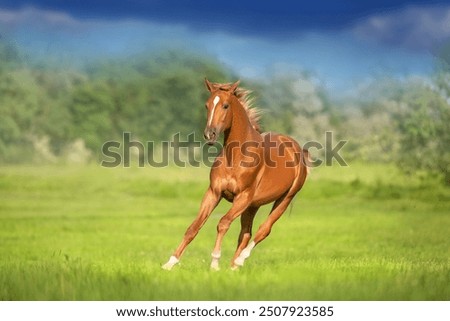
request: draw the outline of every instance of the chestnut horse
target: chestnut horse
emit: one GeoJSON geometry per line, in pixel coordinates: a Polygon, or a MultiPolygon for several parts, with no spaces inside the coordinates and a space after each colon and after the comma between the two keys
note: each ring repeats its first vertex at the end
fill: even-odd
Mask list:
{"type": "Polygon", "coordinates": [[[203,198],[198,215],[187,230],[182,241],[163,268],[169,270],[178,263],[187,246],[195,237],[219,202],[223,198],[232,203],[231,209],[220,219],[217,228],[217,236],[212,255],[211,269],[218,270],[222,241],[231,224],[236,218],[240,217],[241,227],[237,248],[231,263],[232,270],[242,266],[255,246],[265,239],[271,231],[273,225],[282,215],[298,191],[303,187],[308,171],[308,152],[302,149],[295,140],[287,136],[271,133],[261,133],[258,124],[259,115],[256,108],[252,108],[248,91],[238,87],[239,81],[232,84],[212,83],[205,79],[206,86],[211,94],[206,103],[207,121],[204,136],[208,144],[214,144],[223,131],[224,141],[223,148],[215,159],[210,174],[210,184],[203,198]],[[260,206],[274,202],[270,215],[259,228],[254,238],[251,242],[253,220],[260,206]]]}

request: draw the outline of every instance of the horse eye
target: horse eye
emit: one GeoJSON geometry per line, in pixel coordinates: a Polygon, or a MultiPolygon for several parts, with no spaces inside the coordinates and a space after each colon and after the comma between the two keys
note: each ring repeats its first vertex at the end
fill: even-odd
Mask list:
{"type": "Polygon", "coordinates": [[[224,104],[223,107],[224,109],[228,109],[229,105],[230,104],[224,104]]]}

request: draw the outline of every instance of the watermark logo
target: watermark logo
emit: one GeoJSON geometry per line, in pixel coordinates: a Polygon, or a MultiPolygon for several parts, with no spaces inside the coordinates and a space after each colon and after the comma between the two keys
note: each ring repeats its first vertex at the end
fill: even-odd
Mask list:
{"type": "Polygon", "coordinates": [[[149,166],[159,168],[174,165],[180,167],[198,167],[205,165],[210,167],[223,165],[221,161],[227,161],[226,166],[236,166],[235,160],[239,161],[238,166],[245,167],[257,166],[263,161],[267,167],[276,167],[280,166],[293,167],[297,166],[299,162],[304,162],[308,167],[331,166],[335,162],[341,166],[348,166],[341,153],[347,141],[343,139],[334,144],[332,132],[325,132],[325,144],[315,141],[310,141],[299,147],[296,142],[289,140],[281,142],[274,139],[272,135],[265,135],[262,142],[249,141],[241,143],[236,141],[228,143],[225,151],[226,157],[216,158],[223,148],[220,141],[213,145],[209,145],[200,140],[196,139],[194,132],[182,139],[180,133],[173,134],[172,140],[159,142],[151,141],[142,142],[138,140],[132,140],[130,132],[124,132],[121,141],[108,141],[103,144],[102,149],[103,159],[100,166],[111,168],[120,166],[129,167],[136,161],[138,167],[149,166]],[[308,151],[309,158],[302,157],[303,151],[308,151]],[[313,158],[310,154],[319,154],[322,156],[313,158]],[[260,153],[262,147],[266,152],[260,153]]]}

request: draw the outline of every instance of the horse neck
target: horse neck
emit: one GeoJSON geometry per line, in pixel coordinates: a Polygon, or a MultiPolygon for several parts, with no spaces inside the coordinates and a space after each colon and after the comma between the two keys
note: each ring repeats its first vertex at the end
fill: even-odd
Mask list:
{"type": "Polygon", "coordinates": [[[252,126],[248,117],[247,113],[242,105],[237,98],[234,98],[231,105],[232,111],[232,121],[231,126],[225,133],[224,146],[226,146],[232,142],[237,142],[241,143],[252,140],[257,132],[252,126]]]}

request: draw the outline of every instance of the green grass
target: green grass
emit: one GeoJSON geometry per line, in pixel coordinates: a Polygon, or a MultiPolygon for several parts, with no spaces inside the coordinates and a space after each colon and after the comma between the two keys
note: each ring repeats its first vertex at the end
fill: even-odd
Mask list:
{"type": "MultiPolygon", "coordinates": [[[[94,165],[83,167],[53,166],[0,168],[0,300],[450,300],[450,189],[431,179],[422,180],[401,174],[393,166],[353,164],[349,167],[318,168],[314,170],[292,207],[274,227],[271,235],[255,249],[241,271],[231,272],[228,267],[236,245],[239,223],[235,222],[225,238],[222,254],[222,270],[218,272],[209,271],[210,255],[214,241],[217,222],[230,206],[225,201],[221,203],[173,271],[163,271],[159,266],[166,261],[178,244],[186,228],[196,215],[202,195],[208,183],[208,169],[176,168],[156,169],[152,168],[106,169],[94,165]]],[[[256,228],[267,215],[270,207],[260,209],[255,224],[256,228]]]]}

